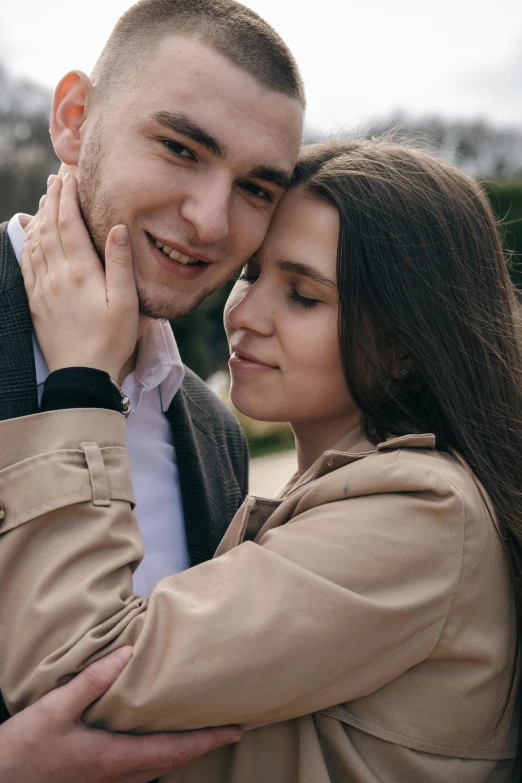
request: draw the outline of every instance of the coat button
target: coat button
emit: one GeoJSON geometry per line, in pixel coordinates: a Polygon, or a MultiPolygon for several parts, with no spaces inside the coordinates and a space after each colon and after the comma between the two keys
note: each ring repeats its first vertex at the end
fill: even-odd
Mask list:
{"type": "Polygon", "coordinates": [[[329,460],[327,464],[328,464],[328,467],[332,467],[333,465],[333,460],[329,460]]]}
{"type": "Polygon", "coordinates": [[[3,504],[0,503],[0,524],[2,523],[5,518],[5,509],[3,505],[3,504]]]}

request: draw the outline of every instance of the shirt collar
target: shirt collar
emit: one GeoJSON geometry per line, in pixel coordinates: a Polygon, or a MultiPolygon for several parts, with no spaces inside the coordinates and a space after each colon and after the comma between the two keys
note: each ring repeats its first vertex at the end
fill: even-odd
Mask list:
{"type": "Polygon", "coordinates": [[[20,261],[23,246],[25,242],[26,234],[23,226],[31,220],[31,216],[24,213],[16,213],[11,219],[8,224],[8,235],[15,253],[17,260],[20,261]]]}
{"type": "Polygon", "coordinates": [[[144,391],[149,391],[159,386],[160,390],[162,410],[167,411],[184,378],[184,369],[176,342],[171,328],[167,321],[150,320],[138,343],[138,350],[135,370],[124,380],[122,387],[131,399],[131,406],[134,411],[139,406],[144,391]]]}
{"type": "MultiPolygon", "coordinates": [[[[184,369],[171,327],[167,322],[150,320],[138,344],[136,368],[124,381],[122,386],[131,399],[132,410],[139,408],[144,391],[160,387],[161,403],[163,412],[167,411],[184,378],[184,369]]],[[[28,214],[17,213],[10,220],[8,226],[8,235],[19,262],[26,236],[23,225],[32,218],[28,214]]],[[[43,384],[49,373],[47,365],[33,333],[33,340],[37,385],[43,384]]]]}

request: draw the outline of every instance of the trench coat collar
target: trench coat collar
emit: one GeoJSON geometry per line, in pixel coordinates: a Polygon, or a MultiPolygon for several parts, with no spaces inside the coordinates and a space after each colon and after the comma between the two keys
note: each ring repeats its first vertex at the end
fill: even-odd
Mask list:
{"type": "Polygon", "coordinates": [[[370,455],[387,450],[393,450],[403,448],[426,448],[435,449],[435,435],[431,433],[425,433],[421,434],[413,433],[401,436],[391,437],[376,445],[372,444],[365,436],[360,426],[358,424],[336,442],[332,448],[324,452],[312,465],[307,471],[300,476],[296,472],[282,490],[278,497],[283,498],[304,485],[343,466],[351,463],[370,455]]]}

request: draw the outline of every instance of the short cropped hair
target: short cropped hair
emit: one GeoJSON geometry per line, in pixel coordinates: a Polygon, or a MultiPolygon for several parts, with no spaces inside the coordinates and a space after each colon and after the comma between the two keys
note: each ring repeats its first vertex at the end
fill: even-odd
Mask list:
{"type": "Polygon", "coordinates": [[[304,88],[297,65],[288,47],[272,27],[252,10],[233,0],[139,0],[119,18],[93,70],[92,79],[102,97],[135,76],[137,63],[152,50],[157,43],[172,33],[195,38],[208,45],[258,80],[263,86],[297,100],[305,108],[304,88]]]}

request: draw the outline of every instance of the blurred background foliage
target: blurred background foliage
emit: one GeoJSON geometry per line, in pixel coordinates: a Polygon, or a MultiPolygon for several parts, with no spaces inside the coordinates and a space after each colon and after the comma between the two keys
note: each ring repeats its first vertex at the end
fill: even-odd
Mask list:
{"type": "Polygon", "coordinates": [[[522,291],[522,178],[518,181],[510,181],[499,183],[490,181],[483,183],[484,188],[489,197],[495,213],[501,222],[501,235],[508,260],[512,279],[518,289],[522,291]]]}
{"type": "MultiPolygon", "coordinates": [[[[501,230],[505,247],[508,253],[513,281],[522,290],[522,131],[510,129],[498,129],[484,122],[447,122],[435,117],[414,121],[405,116],[395,115],[386,120],[367,127],[362,131],[363,135],[374,136],[394,130],[394,138],[404,138],[450,161],[460,165],[480,180],[502,225],[501,230]]],[[[48,128],[52,95],[48,90],[30,81],[12,77],[6,68],[0,64],[0,222],[7,220],[16,212],[34,212],[43,193],[48,175],[57,171],[59,164],[51,145],[48,128]]],[[[223,326],[223,308],[232,282],[206,299],[198,309],[173,325],[174,330],[184,361],[215,388],[225,400],[228,395],[226,372],[228,352],[223,326]]],[[[288,427],[254,422],[240,416],[255,454],[292,446],[292,437],[288,427]]]]}

